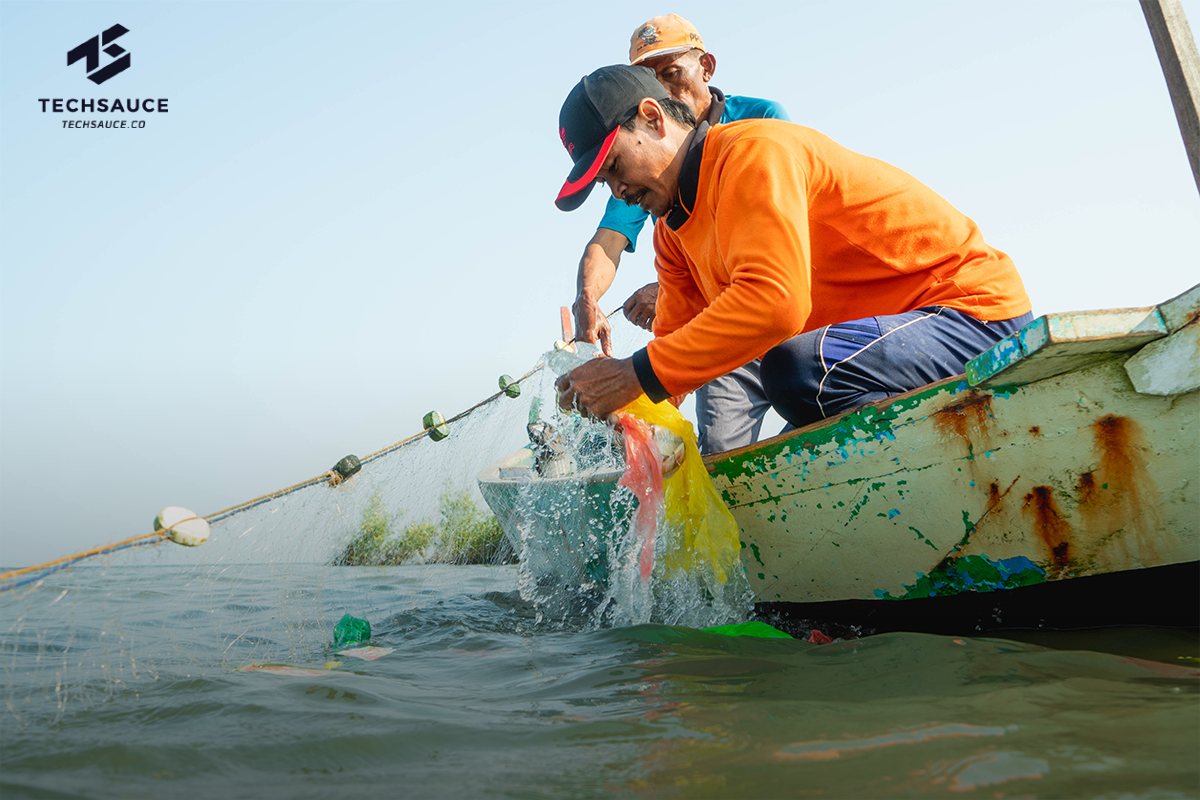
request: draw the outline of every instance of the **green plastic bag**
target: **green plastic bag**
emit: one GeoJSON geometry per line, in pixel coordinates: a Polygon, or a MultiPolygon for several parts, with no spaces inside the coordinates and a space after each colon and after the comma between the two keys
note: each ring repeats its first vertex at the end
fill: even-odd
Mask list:
{"type": "Polygon", "coordinates": [[[783,638],[790,639],[794,637],[762,621],[749,621],[749,622],[704,628],[705,631],[730,636],[740,637],[744,636],[762,638],[783,638]]]}
{"type": "Polygon", "coordinates": [[[334,640],[333,645],[334,649],[345,646],[358,644],[368,641],[371,636],[370,624],[367,620],[354,617],[346,613],[336,624],[334,628],[334,640]]]}

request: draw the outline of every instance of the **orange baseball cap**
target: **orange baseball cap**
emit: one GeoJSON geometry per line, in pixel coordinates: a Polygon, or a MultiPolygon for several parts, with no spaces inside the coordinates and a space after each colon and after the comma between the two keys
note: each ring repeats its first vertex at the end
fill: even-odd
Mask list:
{"type": "Polygon", "coordinates": [[[648,58],[671,54],[693,49],[706,52],[703,41],[697,30],[690,22],[675,14],[670,14],[652,18],[638,27],[630,38],[630,65],[636,65],[648,58]]]}

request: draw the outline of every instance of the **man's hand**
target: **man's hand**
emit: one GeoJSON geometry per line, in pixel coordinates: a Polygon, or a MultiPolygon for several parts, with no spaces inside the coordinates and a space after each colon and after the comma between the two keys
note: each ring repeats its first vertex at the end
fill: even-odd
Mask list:
{"type": "Polygon", "coordinates": [[[582,342],[599,342],[601,350],[607,356],[612,356],[611,341],[611,328],[607,318],[597,303],[589,298],[581,295],[575,301],[572,307],[576,326],[575,340],[582,342]]]}
{"type": "Polygon", "coordinates": [[[624,248],[628,245],[628,239],[621,233],[601,227],[595,233],[586,246],[579,265],[577,280],[577,298],[572,308],[575,316],[576,339],[585,342],[599,342],[603,354],[611,356],[611,330],[605,316],[599,306],[599,300],[611,286],[624,248]]]}
{"type": "Polygon", "coordinates": [[[639,289],[627,299],[623,307],[626,318],[634,324],[646,330],[651,331],[655,316],[656,302],[659,287],[657,283],[651,283],[639,289]]]}
{"type": "Polygon", "coordinates": [[[577,409],[580,413],[598,420],[607,420],[610,415],[634,400],[643,393],[635,372],[631,359],[595,358],[558,378],[555,385],[560,394],[559,405],[563,410],[577,409]]]}

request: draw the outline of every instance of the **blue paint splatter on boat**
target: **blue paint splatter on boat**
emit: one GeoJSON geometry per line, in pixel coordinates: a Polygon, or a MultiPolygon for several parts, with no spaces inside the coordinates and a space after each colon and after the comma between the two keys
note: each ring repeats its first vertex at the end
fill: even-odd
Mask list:
{"type": "Polygon", "coordinates": [[[1046,571],[1024,556],[1019,556],[993,561],[985,555],[961,557],[941,563],[929,574],[917,573],[917,580],[913,585],[904,584],[904,594],[897,596],[883,590],[875,590],[874,596],[880,599],[913,599],[925,597],[949,596],[965,592],[986,592],[1044,583],[1046,571]]]}

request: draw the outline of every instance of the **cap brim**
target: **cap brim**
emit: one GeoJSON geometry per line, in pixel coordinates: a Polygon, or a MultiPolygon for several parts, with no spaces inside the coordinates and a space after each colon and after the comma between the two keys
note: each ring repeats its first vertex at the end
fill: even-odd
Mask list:
{"type": "Polygon", "coordinates": [[[699,49],[703,50],[703,48],[699,48],[694,45],[685,45],[682,46],[658,49],[649,51],[641,55],[635,60],[631,62],[630,66],[635,66],[647,59],[662,56],[683,52],[694,49],[699,49]]]}
{"type": "Polygon", "coordinates": [[[620,127],[618,126],[600,143],[587,152],[576,163],[562,187],[555,201],[555,205],[562,211],[573,211],[585,201],[594,185],[595,178],[605,159],[613,145],[620,127]]]}

